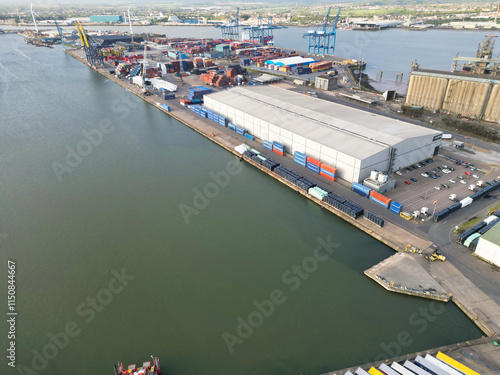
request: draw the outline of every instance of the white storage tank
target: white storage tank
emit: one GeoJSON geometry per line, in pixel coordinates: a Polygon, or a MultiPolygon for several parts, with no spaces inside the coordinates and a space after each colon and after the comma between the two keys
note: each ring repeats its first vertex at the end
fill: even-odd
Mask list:
{"type": "Polygon", "coordinates": [[[380,172],[376,170],[372,170],[370,175],[370,179],[375,180],[373,181],[377,181],[378,177],[380,173],[380,172]]]}
{"type": "Polygon", "coordinates": [[[388,175],[384,173],[380,173],[378,176],[378,180],[380,183],[384,183],[387,182],[388,178],[388,175]]]}

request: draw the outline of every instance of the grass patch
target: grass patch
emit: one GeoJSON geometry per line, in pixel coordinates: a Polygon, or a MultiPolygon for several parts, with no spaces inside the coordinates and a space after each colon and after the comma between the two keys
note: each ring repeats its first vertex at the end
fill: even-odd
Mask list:
{"type": "Polygon", "coordinates": [[[500,208],[500,203],[496,205],[491,208],[488,212],[494,212],[499,210],[500,208]]]}
{"type": "Polygon", "coordinates": [[[482,220],[482,219],[478,217],[475,217],[470,219],[459,227],[455,232],[458,234],[460,234],[464,232],[477,223],[482,220]]]}

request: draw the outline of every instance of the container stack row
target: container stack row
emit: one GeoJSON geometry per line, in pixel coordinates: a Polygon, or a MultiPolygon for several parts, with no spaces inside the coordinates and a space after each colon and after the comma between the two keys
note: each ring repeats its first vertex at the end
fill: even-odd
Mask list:
{"type": "Polygon", "coordinates": [[[473,200],[476,200],[492,192],[498,188],[500,187],[500,181],[495,183],[494,183],[475,193],[470,196],[473,200]]]}
{"type": "Polygon", "coordinates": [[[364,214],[364,218],[370,221],[376,225],[380,227],[383,227],[384,223],[384,219],[380,218],[372,213],[367,211],[364,214]]]}
{"type": "Polygon", "coordinates": [[[500,187],[500,181],[495,183],[494,183],[475,193],[470,196],[465,198],[459,202],[440,211],[434,215],[433,219],[436,223],[440,221],[452,213],[471,204],[472,202],[481,198],[492,192],[496,189],[500,187]]]}
{"type": "Polygon", "coordinates": [[[321,175],[321,176],[326,178],[331,181],[335,181],[337,176],[337,169],[319,161],[316,159],[298,151],[294,152],[294,161],[298,164],[309,169],[310,170],[321,175]]]}
{"type": "Polygon", "coordinates": [[[274,169],[274,172],[281,177],[290,182],[294,184],[299,179],[303,177],[299,175],[299,174],[285,167],[280,165],[274,169]]]}
{"type": "Polygon", "coordinates": [[[353,182],[351,188],[351,190],[362,196],[367,198],[384,207],[388,209],[392,212],[398,215],[402,212],[403,204],[393,201],[389,198],[367,187],[362,184],[353,182]]]}
{"type": "Polygon", "coordinates": [[[436,223],[442,220],[454,212],[455,212],[461,208],[462,208],[463,204],[462,202],[458,202],[438,212],[434,215],[433,219],[436,223]]]}
{"type": "Polygon", "coordinates": [[[203,99],[204,94],[205,95],[213,92],[213,90],[204,86],[194,86],[189,89],[188,99],[193,103],[196,103],[196,101],[200,101],[200,103],[203,99]]]}
{"type": "Polygon", "coordinates": [[[457,242],[474,251],[476,247],[480,237],[490,230],[494,226],[500,221],[499,216],[491,215],[483,221],[475,225],[463,233],[459,236],[457,242]]]}
{"type": "Polygon", "coordinates": [[[356,219],[363,214],[364,210],[362,207],[334,193],[330,192],[327,197],[324,198],[324,202],[356,219]]]}
{"type": "Polygon", "coordinates": [[[285,146],[282,144],[278,142],[273,142],[273,152],[275,152],[280,155],[283,156],[285,155],[285,146]]]}

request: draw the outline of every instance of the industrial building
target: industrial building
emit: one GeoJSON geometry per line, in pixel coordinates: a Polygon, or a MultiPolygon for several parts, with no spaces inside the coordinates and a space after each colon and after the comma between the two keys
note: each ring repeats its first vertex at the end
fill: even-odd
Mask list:
{"type": "Polygon", "coordinates": [[[449,72],[432,70],[418,69],[411,72],[406,99],[406,105],[420,106],[427,110],[438,110],[462,115],[492,122],[500,122],[500,83],[500,76],[478,75],[460,72],[449,72]]]}
{"type": "Polygon", "coordinates": [[[205,96],[204,101],[205,107],[218,113],[236,125],[241,126],[258,139],[282,143],[290,154],[298,151],[336,168],[339,177],[350,182],[359,182],[370,176],[370,172],[375,169],[382,172],[391,172],[425,159],[437,154],[442,133],[408,123],[290,91],[270,86],[250,86],[235,88],[205,96]]]}
{"type": "Polygon", "coordinates": [[[479,239],[475,252],[475,255],[499,267],[500,267],[500,223],[497,223],[479,239]]]}
{"type": "Polygon", "coordinates": [[[462,57],[457,55],[453,59],[451,72],[420,69],[418,63],[413,62],[406,98],[406,105],[420,106],[427,110],[440,111],[492,122],[500,122],[500,73],[500,59],[493,58],[494,52],[495,35],[489,35],[479,44],[475,57],[462,57]]]}
{"type": "Polygon", "coordinates": [[[98,15],[94,16],[90,16],[90,22],[95,23],[109,23],[114,22],[119,23],[123,22],[123,17],[120,15],[98,15]]]}

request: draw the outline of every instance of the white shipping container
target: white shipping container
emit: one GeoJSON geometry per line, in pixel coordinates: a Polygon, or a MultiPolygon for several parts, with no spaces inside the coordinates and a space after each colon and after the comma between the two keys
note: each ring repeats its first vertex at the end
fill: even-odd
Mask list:
{"type": "Polygon", "coordinates": [[[240,146],[235,146],[235,149],[238,153],[243,154],[247,149],[242,145],[238,145],[240,146]]]}
{"type": "Polygon", "coordinates": [[[133,84],[140,86],[144,85],[143,84],[143,77],[141,76],[134,76],[132,79],[133,84]]]}
{"type": "Polygon", "coordinates": [[[473,202],[473,199],[469,197],[466,198],[460,201],[461,205],[461,208],[463,208],[469,205],[473,202]]]}
{"type": "Polygon", "coordinates": [[[489,224],[498,218],[496,217],[498,216],[492,215],[490,216],[483,221],[487,224],[489,224]]]}

